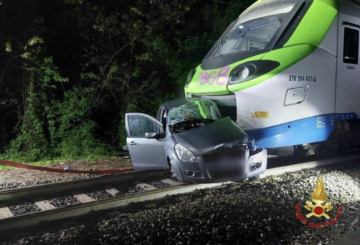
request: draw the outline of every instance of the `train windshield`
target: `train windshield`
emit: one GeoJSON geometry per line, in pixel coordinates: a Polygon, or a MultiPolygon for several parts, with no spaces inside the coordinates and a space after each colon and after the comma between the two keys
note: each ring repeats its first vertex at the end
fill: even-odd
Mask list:
{"type": "Polygon", "coordinates": [[[232,23],[215,45],[206,58],[218,57],[222,55],[230,54],[238,52],[244,52],[264,49],[270,47],[268,46],[274,43],[272,41],[279,30],[283,30],[295,13],[298,8],[301,1],[297,0],[271,0],[256,5],[248,9],[239,17],[237,21],[232,23]]]}

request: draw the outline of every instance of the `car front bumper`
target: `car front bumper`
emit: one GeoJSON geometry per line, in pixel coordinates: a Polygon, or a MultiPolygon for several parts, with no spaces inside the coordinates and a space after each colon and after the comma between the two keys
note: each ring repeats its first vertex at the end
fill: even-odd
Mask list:
{"type": "Polygon", "coordinates": [[[267,165],[267,152],[265,148],[263,150],[253,155],[249,155],[249,150],[244,150],[236,153],[236,156],[230,154],[226,157],[210,156],[203,155],[197,158],[197,162],[183,162],[178,159],[172,159],[172,162],[175,161],[182,175],[183,180],[186,181],[196,183],[211,183],[215,182],[238,181],[253,177],[265,172],[267,165]]]}

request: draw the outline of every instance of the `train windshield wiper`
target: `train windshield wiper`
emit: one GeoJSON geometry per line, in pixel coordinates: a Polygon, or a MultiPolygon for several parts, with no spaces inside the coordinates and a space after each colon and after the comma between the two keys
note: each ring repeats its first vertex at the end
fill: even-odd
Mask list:
{"type": "Polygon", "coordinates": [[[221,55],[221,50],[222,46],[226,41],[223,39],[219,39],[218,42],[218,46],[217,57],[220,57],[221,55]]]}

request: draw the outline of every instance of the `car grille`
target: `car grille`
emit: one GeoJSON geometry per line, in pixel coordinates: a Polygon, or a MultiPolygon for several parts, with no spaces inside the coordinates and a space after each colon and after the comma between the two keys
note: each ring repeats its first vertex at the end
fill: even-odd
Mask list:
{"type": "Polygon", "coordinates": [[[233,177],[241,175],[245,173],[245,150],[222,150],[220,151],[216,151],[208,152],[202,155],[204,164],[205,164],[212,178],[222,178],[233,177]]]}

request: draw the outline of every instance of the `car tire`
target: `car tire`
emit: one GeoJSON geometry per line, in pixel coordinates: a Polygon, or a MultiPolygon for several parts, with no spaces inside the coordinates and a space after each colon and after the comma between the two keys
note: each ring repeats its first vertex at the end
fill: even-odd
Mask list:
{"type": "Polygon", "coordinates": [[[260,175],[256,175],[254,176],[249,178],[249,181],[254,181],[260,179],[260,175]]]}
{"type": "Polygon", "coordinates": [[[173,164],[170,162],[169,164],[171,173],[171,177],[176,179],[177,181],[182,182],[183,182],[183,178],[179,169],[175,164],[173,164]]]}

